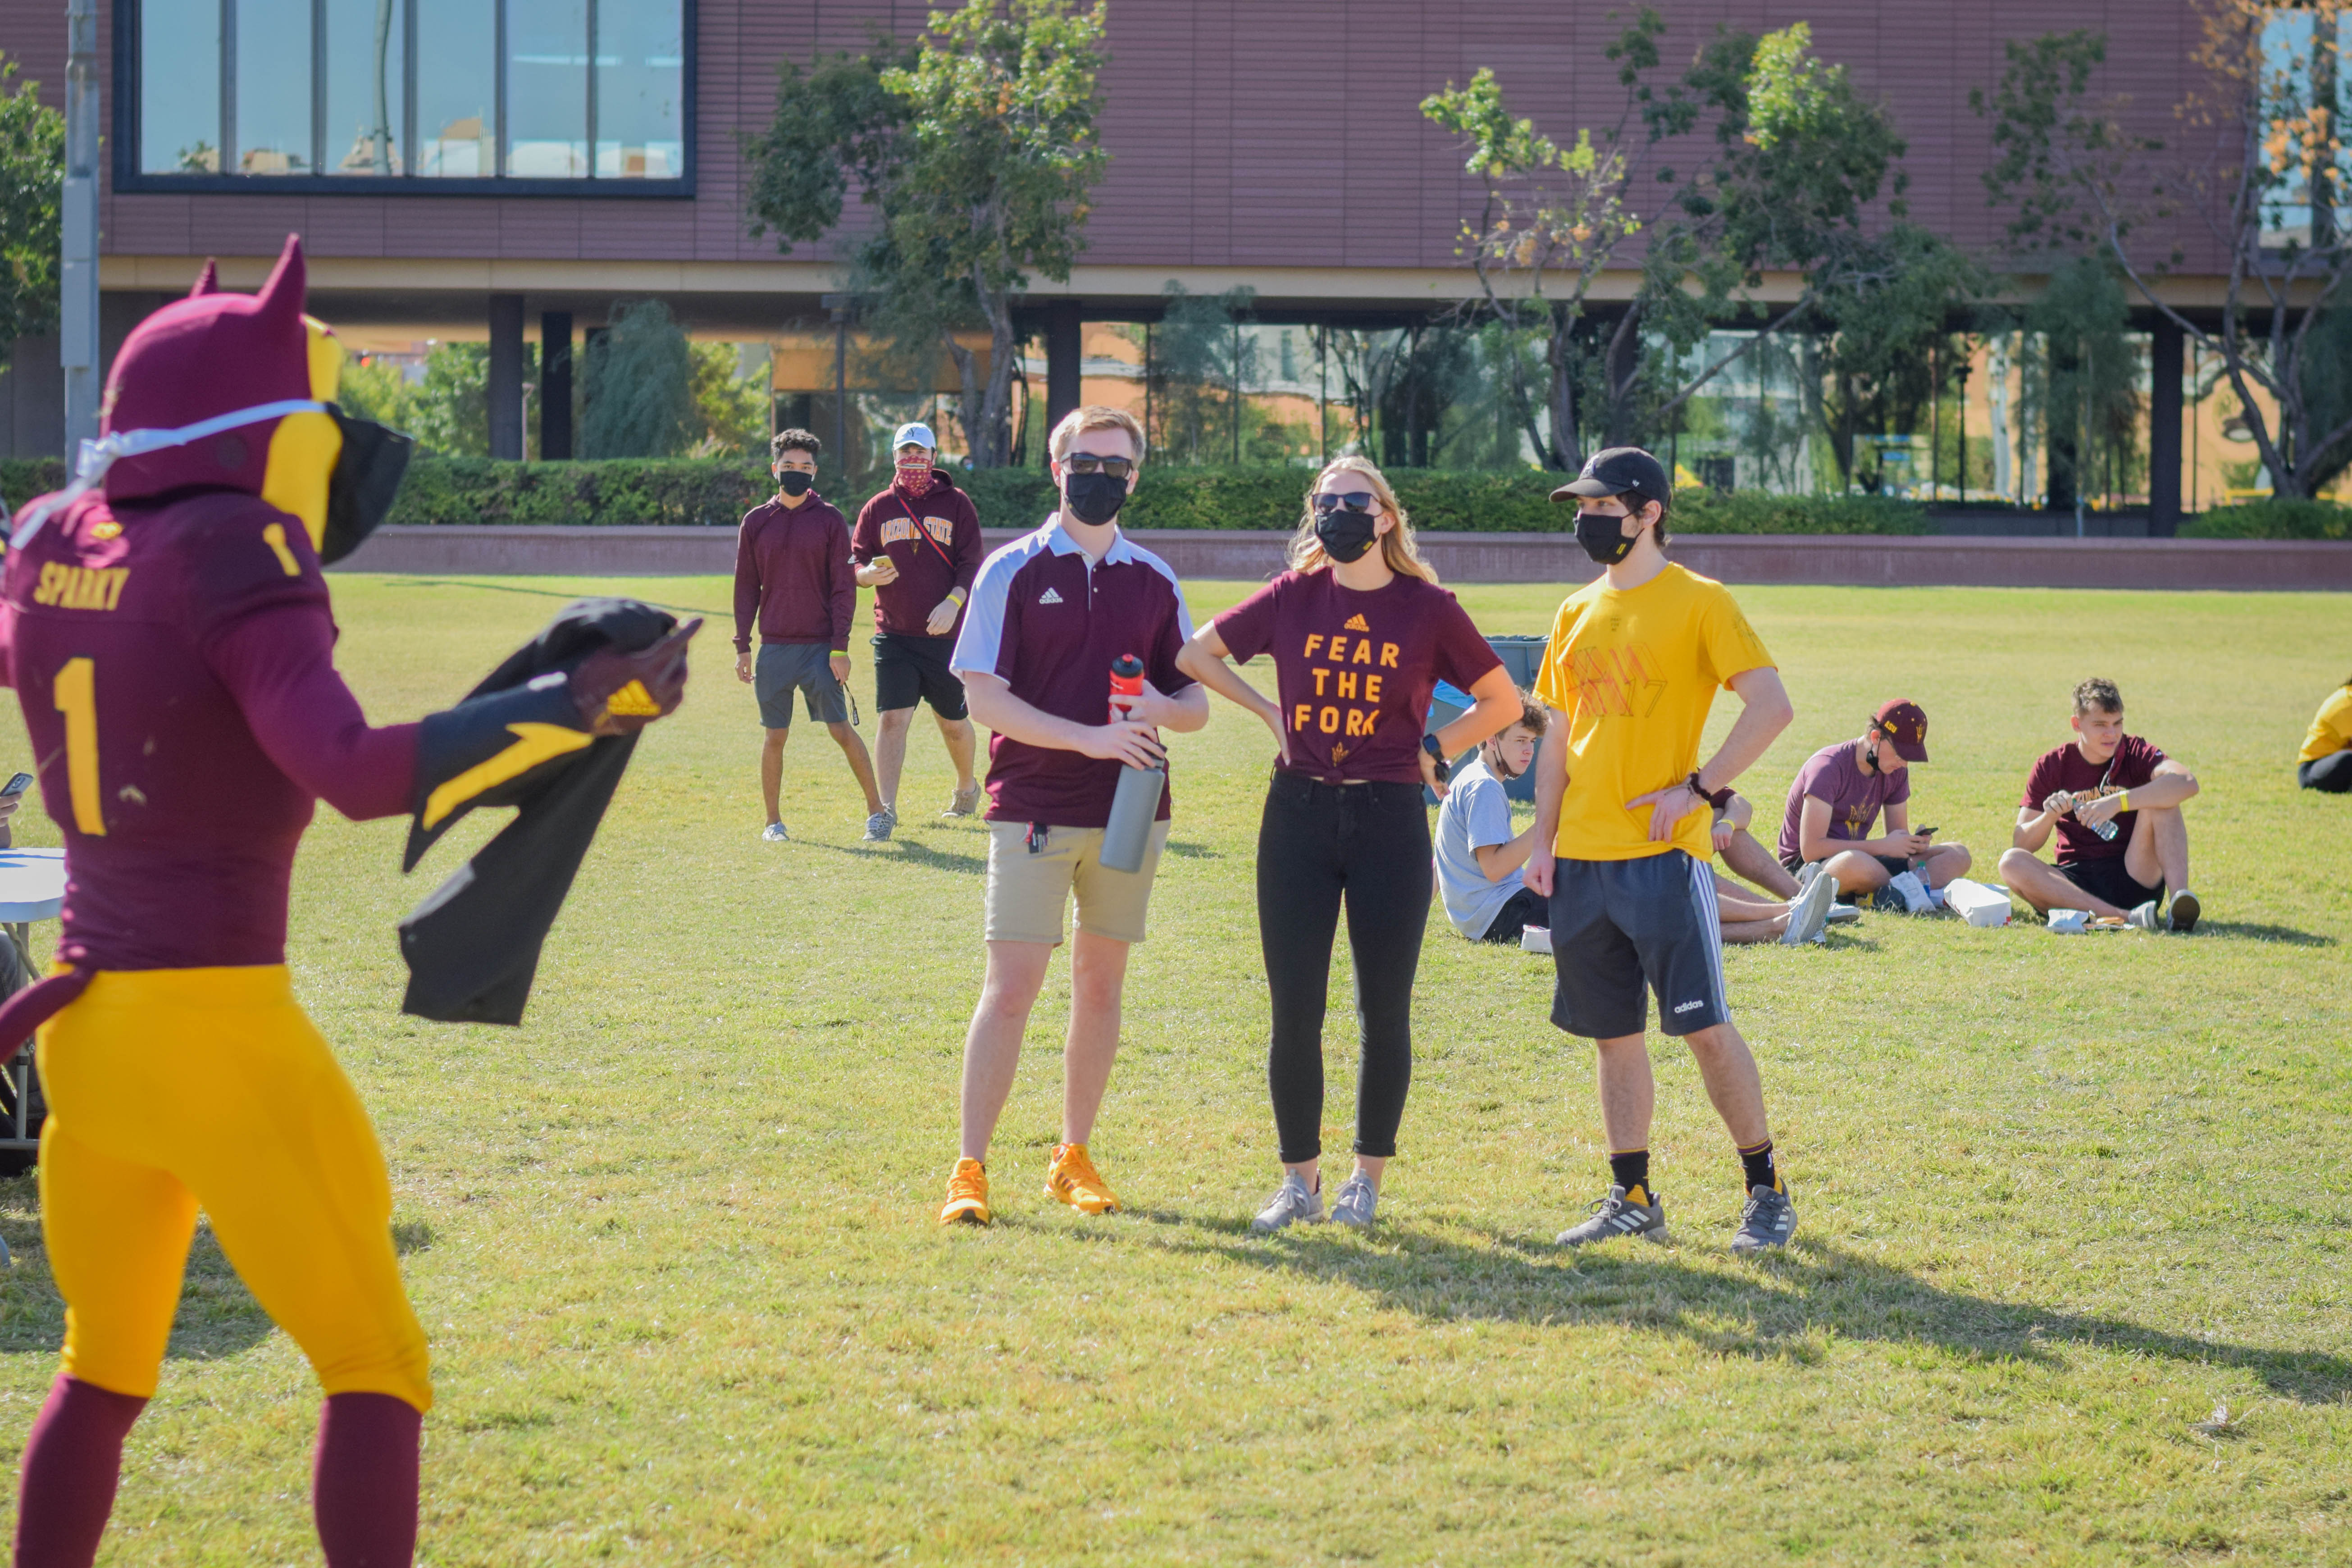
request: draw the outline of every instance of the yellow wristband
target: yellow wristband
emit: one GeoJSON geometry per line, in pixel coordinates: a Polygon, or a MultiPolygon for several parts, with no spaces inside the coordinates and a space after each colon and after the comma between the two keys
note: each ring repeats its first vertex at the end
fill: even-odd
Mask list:
{"type": "Polygon", "coordinates": [[[2118,792],[2117,800],[2117,806],[2118,814],[2132,809],[2129,804],[2128,790],[2118,792]]]}

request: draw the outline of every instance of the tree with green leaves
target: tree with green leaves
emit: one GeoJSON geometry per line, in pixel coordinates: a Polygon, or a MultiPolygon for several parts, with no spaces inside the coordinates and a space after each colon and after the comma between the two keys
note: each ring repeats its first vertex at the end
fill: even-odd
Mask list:
{"type": "Polygon", "coordinates": [[[2009,240],[2018,253],[2097,254],[2148,305],[2220,360],[2277,497],[2307,500],[2352,461],[2352,410],[2343,396],[2345,329],[2330,322],[2352,306],[2352,229],[2337,208],[2352,170],[2352,84],[2340,61],[2352,35],[2352,0],[2309,0],[2286,7],[2263,0],[2199,0],[2202,37],[2192,57],[2200,84],[2174,109],[2181,134],[2173,147],[2126,127],[2127,98],[2095,90],[2105,57],[2105,35],[2081,30],[2008,42],[2003,77],[1991,93],[1972,92],[1971,102],[1991,121],[1995,160],[1983,177],[1992,204],[2011,208],[2009,240]],[[2178,245],[2153,229],[2154,220],[2187,218],[2206,232],[2227,278],[2219,327],[2210,329],[2178,308],[2158,286],[2184,259],[2178,245]]]}
{"type": "Polygon", "coordinates": [[[1956,304],[1981,296],[1990,283],[1979,265],[1948,243],[1914,225],[1899,224],[1882,236],[1843,242],[1834,265],[1822,269],[1813,281],[1811,365],[1821,389],[1819,414],[1843,490],[1879,489],[1879,476],[1857,470],[1856,444],[1864,437],[1906,435],[1916,430],[1955,365],[1965,362],[1965,340],[1950,330],[1956,304]]]}
{"type": "Polygon", "coordinates": [[[26,81],[8,91],[17,74],[17,64],[0,54],[0,361],[16,339],[46,332],[58,324],[65,128],[63,114],[38,102],[37,82],[26,81]]]}
{"type": "Polygon", "coordinates": [[[1013,313],[1033,272],[1063,282],[1081,248],[1090,191],[1107,162],[1096,132],[1106,12],[1102,0],[1084,10],[1071,0],[971,0],[958,10],[931,12],[924,33],[906,46],[879,37],[866,54],[821,56],[805,68],[789,59],[781,64],[777,118],[768,131],[746,142],[752,233],[774,232],[782,247],[816,241],[836,229],[852,184],[876,214],[875,228],[847,256],[856,293],[873,303],[868,323],[897,346],[946,353],[956,366],[962,387],[961,415],[975,468],[1001,467],[1010,457],[1016,332],[1013,313]],[[991,344],[985,382],[963,332],[986,331],[991,344]]]}
{"type": "Polygon", "coordinates": [[[606,331],[590,336],[583,368],[580,448],[583,458],[671,457],[686,451],[698,437],[693,394],[694,357],[688,341],[661,300],[614,303],[606,331]]]}
{"type": "Polygon", "coordinates": [[[1627,146],[1627,132],[1651,94],[1643,79],[1658,62],[1656,40],[1665,26],[1656,11],[1644,7],[1607,50],[1624,94],[1615,122],[1600,132],[1582,127],[1566,146],[1509,110],[1492,68],[1481,66],[1465,87],[1448,86],[1423,100],[1420,110],[1432,122],[1454,133],[1465,153],[1465,169],[1481,182],[1484,198],[1477,218],[1462,222],[1457,250],[1473,265],[1480,288],[1481,314],[1517,340],[1542,342],[1547,383],[1541,399],[1530,395],[1517,352],[1501,356],[1528,442],[1556,468],[1573,469],[1581,465],[1576,329],[1591,289],[1626,240],[1641,230],[1628,200],[1640,149],[1627,146]],[[1549,439],[1536,425],[1539,401],[1549,414],[1549,439]]]}

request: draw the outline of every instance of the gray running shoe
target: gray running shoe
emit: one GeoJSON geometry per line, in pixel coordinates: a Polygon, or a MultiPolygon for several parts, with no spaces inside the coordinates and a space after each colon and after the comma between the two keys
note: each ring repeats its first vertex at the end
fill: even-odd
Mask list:
{"type": "Polygon", "coordinates": [[[1264,1235],[1277,1231],[1294,1223],[1321,1223],[1325,1217],[1320,1193],[1308,1189],[1304,1180],[1295,1173],[1286,1173],[1283,1184],[1270,1201],[1252,1221],[1252,1230],[1264,1235]]]}
{"type": "Polygon", "coordinates": [[[1825,924],[1849,923],[1861,920],[1862,911],[1853,905],[1840,905],[1832,903],[1825,915],[1825,924]]]}
{"type": "Polygon", "coordinates": [[[898,821],[895,811],[886,807],[883,811],[873,814],[867,818],[863,837],[866,842],[883,842],[888,840],[898,821]]]}
{"type": "Polygon", "coordinates": [[[1838,883],[1832,879],[1816,874],[1791,904],[1788,925],[1780,941],[1783,945],[1800,945],[1814,941],[1822,932],[1838,891],[1838,883]]]}
{"type": "Polygon", "coordinates": [[[976,783],[967,788],[958,788],[953,792],[949,808],[942,814],[943,818],[953,818],[970,816],[976,808],[982,794],[982,786],[976,783]]]}
{"type": "Polygon", "coordinates": [[[1557,1246],[1578,1247],[1626,1236],[1636,1236],[1659,1243],[1667,1239],[1662,1202],[1655,1200],[1647,1205],[1631,1203],[1623,1187],[1612,1185],[1607,1196],[1591,1204],[1590,1218],[1557,1235],[1557,1246]]]}
{"type": "Polygon", "coordinates": [[[1801,894],[1808,889],[1823,869],[1826,861],[1818,860],[1803,863],[1794,875],[1801,894]]]}
{"type": "Polygon", "coordinates": [[[1369,1230],[1374,1224],[1378,1188],[1360,1172],[1351,1174],[1339,1189],[1329,1214],[1330,1222],[1361,1230],[1369,1230]]]}
{"type": "Polygon", "coordinates": [[[1744,1255],[1785,1247],[1796,1229],[1796,1215],[1787,1194],[1759,1185],[1752,1187],[1730,1246],[1734,1254],[1744,1255]]]}
{"type": "Polygon", "coordinates": [[[772,822],[765,826],[761,836],[763,842],[778,843],[789,841],[785,826],[780,822],[772,822]]]}
{"type": "Polygon", "coordinates": [[[2193,931],[2201,914],[2201,904],[2193,893],[2185,890],[2176,893],[2172,899],[2168,913],[2169,930],[2185,934],[2193,931]]]}
{"type": "Polygon", "coordinates": [[[2133,928],[2152,932],[2160,931],[2166,928],[2158,911],[2158,904],[2154,900],[2148,900],[2130,910],[2126,917],[2127,923],[2133,928]]]}

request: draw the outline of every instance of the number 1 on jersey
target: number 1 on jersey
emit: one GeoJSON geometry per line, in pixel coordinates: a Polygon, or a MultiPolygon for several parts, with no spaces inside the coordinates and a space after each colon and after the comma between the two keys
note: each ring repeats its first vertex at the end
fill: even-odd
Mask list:
{"type": "Polygon", "coordinates": [[[68,660],[59,670],[53,683],[54,708],[64,716],[70,798],[77,828],[86,836],[101,837],[107,832],[101,808],[93,658],[79,656],[68,660]]]}

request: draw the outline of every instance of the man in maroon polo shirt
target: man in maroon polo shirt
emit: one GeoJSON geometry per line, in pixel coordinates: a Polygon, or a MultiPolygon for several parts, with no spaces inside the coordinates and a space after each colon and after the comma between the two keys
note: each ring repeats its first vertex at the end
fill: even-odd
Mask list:
{"type": "Polygon", "coordinates": [[[861,509],[851,538],[856,583],[875,589],[874,675],[879,729],[876,752],[884,820],[879,833],[869,829],[868,839],[886,839],[897,821],[897,796],[917,701],[929,701],[958,778],[946,817],[968,816],[977,805],[981,789],[973,774],[974,740],[962,684],[949,664],[971,588],[985,553],[977,511],[969,499],[935,463],[936,440],[929,426],[909,422],[894,437],[894,479],[861,509]]]}
{"type": "Polygon", "coordinates": [[[738,679],[754,687],[765,732],[761,759],[761,784],[767,816],[762,840],[780,843],[788,837],[779,811],[782,758],[792,720],[795,689],[842,749],[866,799],[869,828],[884,813],[868,752],[849,721],[845,683],[849,672],[847,645],[855,605],[848,530],[842,514],[813,489],[821,443],[810,431],[787,428],[772,441],[772,469],[780,486],[774,497],[746,513],[740,527],[734,591],[738,679]],[[750,648],[755,620],[761,644],[756,662],[750,648]]]}
{"type": "Polygon", "coordinates": [[[1164,763],[1156,730],[1197,731],[1208,721],[1207,695],[1175,662],[1192,628],[1172,571],[1124,536],[1116,520],[1136,480],[1144,444],[1140,425],[1124,410],[1085,405],[1066,417],[1052,433],[1048,452],[1062,506],[1040,529],[995,551],[980,569],[951,662],[965,684],[972,717],[992,731],[989,776],[991,843],[985,901],[986,975],[967,1037],[962,1080],[962,1142],[940,1222],[988,1224],[992,1215],[983,1161],[1016,1070],[1022,1038],[1073,892],[1077,903],[1061,1140],[1049,1156],[1046,1194],[1090,1215],[1118,1206],[1087,1151],[1118,1043],[1123,984],[1130,944],[1143,940],[1147,903],[1171,812],[1164,790],[1142,866],[1129,873],[1101,865],[1102,841],[1122,768],[1164,763]],[[1110,722],[1110,664],[1129,653],[1144,663],[1143,689],[1122,721],[1110,722]]]}

